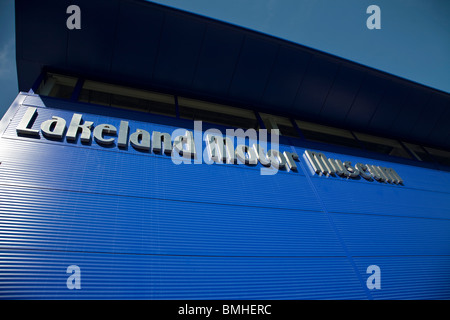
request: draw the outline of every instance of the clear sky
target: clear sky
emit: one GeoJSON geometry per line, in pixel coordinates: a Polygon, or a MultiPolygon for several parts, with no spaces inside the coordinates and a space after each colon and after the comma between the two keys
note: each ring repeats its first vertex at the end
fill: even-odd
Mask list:
{"type": "MultiPolygon", "coordinates": [[[[450,0],[266,0],[153,0],[155,2],[210,17],[271,35],[326,52],[450,93],[450,0]],[[373,4],[381,8],[381,29],[369,30],[366,26],[366,20],[370,15],[366,13],[367,7],[373,4]]],[[[17,95],[17,79],[15,65],[14,0],[0,0],[0,117],[17,95]]]]}

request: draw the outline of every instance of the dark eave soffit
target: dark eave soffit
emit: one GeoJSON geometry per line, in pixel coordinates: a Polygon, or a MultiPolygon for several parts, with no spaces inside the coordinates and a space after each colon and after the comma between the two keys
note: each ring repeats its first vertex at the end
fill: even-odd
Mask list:
{"type": "Polygon", "coordinates": [[[156,4],[137,0],[43,0],[38,3],[25,0],[16,0],[16,48],[19,90],[28,91],[44,67],[56,69],[79,75],[131,85],[162,90],[186,95],[299,118],[446,148],[450,148],[450,95],[440,91],[294,43],[201,16],[156,4]],[[75,3],[81,8],[81,30],[66,29],[66,8],[75,3]]]}

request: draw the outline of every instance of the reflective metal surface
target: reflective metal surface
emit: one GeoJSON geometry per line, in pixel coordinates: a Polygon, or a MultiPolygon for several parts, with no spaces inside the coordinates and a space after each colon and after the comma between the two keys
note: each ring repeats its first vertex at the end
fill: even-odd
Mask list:
{"type": "Polygon", "coordinates": [[[186,131],[185,135],[181,135],[174,138],[173,147],[173,151],[178,153],[184,157],[185,158],[196,158],[196,150],[192,132],[190,131],[186,131]]]}
{"type": "Polygon", "coordinates": [[[286,165],[286,160],[282,154],[277,150],[274,150],[272,149],[267,152],[267,156],[268,156],[271,162],[272,166],[277,169],[284,169],[286,165]]]}
{"type": "Polygon", "coordinates": [[[117,130],[114,126],[107,124],[101,124],[96,126],[95,127],[93,132],[94,138],[94,140],[98,143],[102,145],[109,145],[114,144],[115,138],[112,137],[108,138],[104,138],[104,135],[112,135],[116,136],[117,130]]]}
{"type": "Polygon", "coordinates": [[[65,131],[66,129],[66,120],[60,117],[53,116],[51,120],[44,121],[41,125],[41,130],[44,136],[48,138],[58,139],[62,139],[65,131]]]}
{"type": "Polygon", "coordinates": [[[235,157],[234,144],[233,140],[228,137],[225,137],[214,135],[207,134],[207,147],[209,151],[211,159],[216,162],[223,163],[231,164],[235,163],[235,157]]]}
{"type": "Polygon", "coordinates": [[[269,158],[267,156],[263,148],[258,144],[253,144],[253,149],[254,149],[258,159],[261,164],[266,167],[270,167],[271,166],[271,162],[269,158]]]}
{"type": "Polygon", "coordinates": [[[350,161],[345,161],[344,163],[344,167],[345,167],[348,173],[349,174],[346,174],[348,177],[355,178],[359,175],[359,170],[358,170],[352,166],[350,161]]]}
{"type": "Polygon", "coordinates": [[[133,147],[137,149],[146,151],[150,150],[150,134],[147,130],[137,129],[134,133],[130,135],[130,143],[133,147]]]}
{"type": "Polygon", "coordinates": [[[372,181],[373,179],[369,172],[368,171],[368,167],[365,165],[361,163],[357,163],[355,166],[355,168],[359,170],[359,174],[365,179],[369,181],[372,181]]]}
{"type": "Polygon", "coordinates": [[[334,174],[334,169],[330,166],[326,157],[323,153],[308,151],[310,150],[305,150],[305,154],[310,164],[315,172],[315,173],[320,174],[334,174]]]}
{"type": "Polygon", "coordinates": [[[403,180],[394,169],[380,166],[358,163],[354,166],[348,161],[343,162],[340,160],[331,159],[326,157],[323,153],[305,150],[304,154],[314,172],[320,175],[322,174],[327,175],[336,175],[351,178],[356,178],[360,176],[369,181],[375,180],[382,182],[397,184],[403,184],[403,180]]]}
{"type": "Polygon", "coordinates": [[[297,153],[293,153],[285,151],[283,154],[285,158],[289,169],[295,171],[299,171],[295,162],[300,160],[297,153]]]}
{"type": "Polygon", "coordinates": [[[30,129],[36,117],[36,108],[32,107],[28,107],[22,119],[16,128],[16,132],[19,134],[26,135],[39,136],[39,130],[34,129],[30,129]]]}
{"type": "Polygon", "coordinates": [[[243,163],[247,164],[248,165],[255,165],[259,162],[257,158],[256,153],[253,148],[249,148],[248,146],[244,145],[238,145],[236,148],[235,152],[237,159],[238,159],[243,163]]]}
{"type": "Polygon", "coordinates": [[[85,120],[83,124],[81,124],[82,120],[82,115],[80,114],[76,114],[76,112],[73,116],[71,121],[67,132],[66,139],[70,141],[75,141],[77,137],[78,132],[81,130],[81,136],[80,138],[81,142],[85,143],[89,143],[91,140],[91,128],[93,124],[94,123],[90,121],[86,121],[85,120]]]}
{"type": "Polygon", "coordinates": [[[171,135],[168,133],[162,133],[157,131],[153,131],[152,134],[152,152],[159,153],[164,153],[170,155],[172,151],[171,135]]]}
{"type": "Polygon", "coordinates": [[[119,133],[118,137],[118,141],[117,143],[118,147],[122,148],[126,148],[128,144],[128,139],[129,125],[128,121],[123,121],[123,119],[120,123],[119,133]]]}

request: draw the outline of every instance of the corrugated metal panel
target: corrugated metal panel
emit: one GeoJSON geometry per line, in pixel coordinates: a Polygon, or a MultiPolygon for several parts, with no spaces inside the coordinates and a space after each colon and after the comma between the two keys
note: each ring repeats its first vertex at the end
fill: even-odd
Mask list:
{"type": "Polygon", "coordinates": [[[387,215],[432,218],[450,218],[450,194],[446,193],[432,192],[425,191],[392,186],[376,185],[377,181],[371,184],[367,183],[355,183],[339,180],[314,179],[315,184],[327,208],[330,212],[357,213],[363,213],[387,215]]]}
{"type": "Polygon", "coordinates": [[[381,257],[358,257],[354,258],[356,264],[361,274],[367,279],[370,275],[366,272],[368,265],[376,265],[380,267],[381,283],[381,290],[371,289],[371,295],[375,299],[450,299],[450,257],[448,256],[403,256],[397,257],[393,256],[381,257]]]}
{"type": "Polygon", "coordinates": [[[10,186],[0,184],[0,247],[11,246],[23,249],[56,250],[121,253],[235,256],[345,256],[326,216],[322,213],[259,207],[235,206],[190,202],[153,199],[148,197],[120,196],[109,194],[64,191],[60,190],[10,186]]]}
{"type": "Polygon", "coordinates": [[[72,252],[6,251],[1,249],[0,254],[0,298],[77,299],[99,298],[106,299],[269,299],[337,299],[341,298],[362,299],[367,298],[346,258],[263,258],[241,257],[207,257],[88,253],[72,252]],[[67,267],[74,264],[80,267],[81,290],[68,290],[65,282],[69,276],[66,272],[67,267]]]}
{"type": "MultiPolygon", "coordinates": [[[[342,161],[349,161],[353,164],[359,163],[368,164],[392,168],[405,180],[403,185],[396,185],[374,181],[369,182],[361,178],[355,179],[347,179],[337,176],[319,176],[313,173],[308,163],[304,165],[309,169],[309,174],[318,187],[333,185],[329,181],[340,183],[345,188],[354,188],[355,194],[346,193],[346,195],[355,197],[362,192],[356,190],[367,187],[372,190],[380,190],[380,192],[401,192],[428,191],[438,194],[442,193],[444,198],[450,191],[450,185],[448,182],[450,178],[450,172],[418,167],[410,165],[379,160],[332,152],[323,152],[327,158],[338,159],[342,161]]],[[[295,149],[299,156],[306,162],[304,155],[305,148],[296,147],[295,149]]],[[[395,197],[389,197],[386,199],[395,200],[395,197]]],[[[308,150],[322,151],[313,148],[308,150]]],[[[361,197],[369,201],[369,197],[361,197]]],[[[338,189],[331,187],[332,190],[338,191],[338,189]]]]}
{"type": "Polygon", "coordinates": [[[2,142],[1,163],[0,171],[2,183],[27,187],[46,188],[139,197],[148,197],[175,200],[270,208],[298,209],[303,210],[318,211],[317,201],[305,186],[305,177],[298,174],[280,173],[274,176],[261,176],[257,170],[247,169],[242,166],[232,167],[225,165],[175,165],[170,158],[137,155],[66,146],[56,146],[43,143],[22,142],[22,148],[14,152],[8,147],[13,144],[18,146],[20,142],[8,141],[7,145],[2,142]],[[297,188],[283,186],[302,186],[297,188]],[[52,156],[57,152],[57,157],[52,156]]]}
{"type": "MultiPolygon", "coordinates": [[[[225,165],[189,165],[185,164],[175,165],[169,156],[144,153],[135,150],[131,147],[124,151],[102,147],[92,142],[92,146],[84,146],[79,143],[56,142],[38,138],[39,143],[33,143],[34,138],[20,137],[23,142],[13,141],[17,138],[15,128],[25,109],[21,108],[3,136],[15,139],[5,139],[2,151],[3,163],[1,168],[4,182],[35,187],[45,187],[52,186],[59,189],[101,193],[108,193],[132,196],[148,196],[157,198],[242,205],[260,207],[270,207],[309,210],[318,210],[317,201],[307,188],[280,188],[280,186],[305,185],[305,177],[299,173],[280,172],[276,175],[260,176],[259,168],[240,165],[235,166],[225,165]],[[40,173],[31,176],[30,172],[40,173]],[[30,157],[36,161],[29,161],[30,157]],[[286,197],[291,201],[284,201],[286,197]]],[[[35,127],[39,127],[41,121],[48,119],[53,115],[60,115],[70,121],[72,113],[40,108],[35,127]]],[[[119,119],[95,116],[86,116],[86,120],[94,121],[94,124],[109,123],[119,128],[119,119]]],[[[144,123],[140,123],[133,127],[150,131],[155,130],[172,133],[173,128],[144,123]]],[[[198,145],[199,152],[203,149],[198,145]]],[[[201,137],[196,141],[201,143],[201,137]]]]}
{"type": "Polygon", "coordinates": [[[380,215],[344,214],[339,214],[332,214],[333,220],[343,240],[351,255],[355,256],[370,255],[368,256],[421,255],[446,255],[450,256],[450,219],[432,219],[401,217],[380,215]]]}
{"type": "MultiPolygon", "coordinates": [[[[448,281],[444,283],[449,266],[450,193],[448,181],[450,173],[326,152],[327,157],[393,167],[405,181],[404,186],[335,177],[320,177],[308,172],[280,172],[273,176],[260,175],[259,168],[239,165],[174,164],[169,156],[138,152],[131,147],[126,150],[101,147],[94,141],[89,145],[17,136],[15,129],[26,108],[21,107],[0,140],[0,298],[81,298],[212,299],[284,299],[449,298],[448,281]],[[377,291],[365,288],[366,267],[374,263],[382,269],[382,289],[377,291]],[[82,290],[68,290],[66,268],[73,263],[81,268],[82,290]]],[[[40,107],[35,127],[55,114],[69,121],[74,112],[40,107]]],[[[130,120],[131,133],[137,128],[171,133],[174,127],[130,120]]],[[[92,114],[83,114],[85,120],[113,124],[118,128],[120,119],[92,114]]],[[[280,149],[292,151],[291,147],[282,145],[280,149]]],[[[298,154],[302,156],[304,149],[296,148],[298,154]]],[[[301,156],[302,166],[308,168],[301,156]]]]}

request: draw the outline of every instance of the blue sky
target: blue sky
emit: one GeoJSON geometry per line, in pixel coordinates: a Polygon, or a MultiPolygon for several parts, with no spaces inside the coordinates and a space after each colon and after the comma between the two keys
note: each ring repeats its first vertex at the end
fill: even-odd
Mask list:
{"type": "MultiPolygon", "coordinates": [[[[346,0],[342,1],[330,0],[153,0],[155,2],[210,17],[298,43],[402,77],[450,93],[450,0],[346,0]],[[368,30],[365,22],[369,16],[366,12],[367,6],[374,4],[381,8],[381,30],[368,30]]],[[[4,114],[18,92],[15,64],[14,0],[0,0],[0,117],[4,114]]]]}

